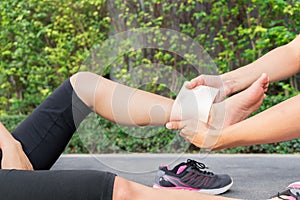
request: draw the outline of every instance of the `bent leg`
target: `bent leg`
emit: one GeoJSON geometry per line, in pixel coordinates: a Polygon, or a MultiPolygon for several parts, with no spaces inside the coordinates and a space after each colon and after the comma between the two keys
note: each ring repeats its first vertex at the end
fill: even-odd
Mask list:
{"type": "Polygon", "coordinates": [[[69,80],[67,80],[59,87],[39,106],[22,122],[12,134],[16,140],[18,140],[22,145],[24,151],[32,164],[34,169],[49,169],[54,164],[65,148],[76,129],[74,121],[76,121],[78,125],[91,111],[74,93],[69,80]]]}
{"type": "Polygon", "coordinates": [[[24,151],[33,165],[34,169],[48,169],[52,166],[63,151],[73,134],[76,130],[76,126],[91,112],[91,108],[100,115],[110,120],[121,124],[132,125],[162,125],[169,121],[170,114],[173,103],[173,100],[154,94],[125,86],[111,81],[97,75],[87,72],[82,72],[76,74],[66,81],[57,89],[29,116],[21,124],[12,134],[22,145],[24,151]]]}
{"type": "Polygon", "coordinates": [[[76,130],[76,126],[92,111],[89,107],[94,107],[97,113],[111,120],[126,124],[136,125],[157,124],[164,124],[168,119],[173,100],[156,95],[142,91],[127,87],[113,82],[96,75],[89,73],[78,73],[71,78],[84,75],[89,75],[89,80],[85,80],[81,85],[80,90],[81,97],[77,97],[78,89],[75,93],[69,79],[67,80],[58,88],[38,107],[23,121],[13,133],[14,138],[20,142],[27,156],[32,164],[34,169],[39,170],[49,169],[56,161],[63,151],[76,130]],[[101,80],[100,86],[94,82],[93,77],[96,77],[96,81],[101,80]],[[128,105],[124,105],[123,101],[127,102],[124,98],[129,98],[128,105]],[[113,96],[115,92],[112,92],[115,87],[117,97],[113,96]],[[96,99],[96,104],[91,104],[96,99]],[[95,88],[97,92],[91,92],[95,88]],[[111,102],[112,99],[118,102],[111,102]],[[131,112],[126,113],[127,109],[131,112]],[[117,119],[113,118],[118,115],[117,119]],[[89,95],[97,95],[92,97],[89,95]],[[84,92],[82,96],[81,92],[84,92]]]}

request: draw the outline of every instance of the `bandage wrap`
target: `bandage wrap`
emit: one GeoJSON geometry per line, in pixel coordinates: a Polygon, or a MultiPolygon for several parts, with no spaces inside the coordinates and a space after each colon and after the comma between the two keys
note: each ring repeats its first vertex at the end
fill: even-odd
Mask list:
{"type": "Polygon", "coordinates": [[[199,86],[193,89],[187,89],[185,85],[189,82],[185,82],[182,87],[176,98],[172,107],[170,119],[170,121],[181,121],[191,119],[197,119],[202,121],[206,123],[208,122],[209,115],[211,107],[219,91],[218,89],[206,86],[199,86]]]}

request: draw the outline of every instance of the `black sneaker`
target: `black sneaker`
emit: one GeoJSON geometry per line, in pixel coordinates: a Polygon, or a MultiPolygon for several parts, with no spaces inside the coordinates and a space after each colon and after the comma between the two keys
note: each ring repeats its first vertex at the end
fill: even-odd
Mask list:
{"type": "Polygon", "coordinates": [[[198,162],[194,160],[188,159],[187,162],[180,163],[171,170],[168,166],[160,166],[153,186],[155,188],[162,188],[182,190],[196,191],[198,192],[210,194],[220,194],[225,192],[232,186],[233,182],[230,176],[225,174],[215,174],[211,172],[204,170],[208,168],[202,163],[198,162]]]}

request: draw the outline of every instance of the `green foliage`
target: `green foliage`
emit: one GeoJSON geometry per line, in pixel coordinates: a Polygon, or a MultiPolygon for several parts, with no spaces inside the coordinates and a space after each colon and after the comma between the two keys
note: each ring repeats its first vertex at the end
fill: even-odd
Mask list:
{"type": "Polygon", "coordinates": [[[300,147],[299,142],[300,144],[300,139],[294,139],[294,140],[278,143],[269,144],[257,145],[242,147],[238,147],[230,149],[227,149],[223,150],[217,152],[221,153],[275,153],[282,154],[299,153],[300,151],[300,147]]]}
{"type": "Polygon", "coordinates": [[[3,124],[10,132],[14,131],[17,127],[26,117],[25,115],[14,115],[10,116],[0,116],[0,122],[3,123],[3,124]]]}
{"type": "MultiPolygon", "coordinates": [[[[0,2],[0,115],[27,115],[38,105],[65,79],[79,70],[91,49],[106,40],[111,35],[135,28],[168,28],[185,34],[201,45],[209,54],[218,67],[218,73],[224,73],[245,65],[255,60],[269,51],[292,40],[300,31],[300,2],[296,0],[253,0],[249,1],[243,0],[195,0],[181,1],[139,0],[71,0],[65,1],[55,0],[51,1],[45,0],[5,0],[0,2]]],[[[187,53],[184,58],[171,51],[157,49],[140,49],[123,52],[117,59],[104,68],[102,75],[126,84],[169,97],[175,97],[174,91],[170,91],[162,80],[173,77],[166,73],[173,70],[183,75],[186,79],[190,79],[204,72],[198,69],[204,64],[192,53],[187,53]],[[134,77],[144,81],[141,85],[130,82],[134,77]],[[159,63],[153,73],[153,63],[159,63]],[[196,66],[190,61],[196,61],[196,66]]],[[[162,129],[157,131],[161,138],[152,137],[148,140],[130,137],[116,126],[100,120],[105,130],[105,136],[116,142],[114,145],[129,151],[156,152],[172,138],[172,133],[162,129]]],[[[295,78],[272,84],[260,112],[296,94],[299,80],[295,78]]],[[[274,145],[267,145],[237,148],[231,151],[238,152],[291,152],[298,149],[297,144],[292,141],[288,143],[282,143],[274,145]]],[[[180,44],[178,36],[169,32],[164,35],[155,31],[155,36],[150,40],[163,41],[160,45],[171,44],[170,49],[176,49],[184,52],[190,48],[180,44]]],[[[80,136],[76,135],[70,144],[67,152],[86,152],[85,148],[80,141],[80,136]]],[[[10,123],[9,127],[15,126],[18,121],[9,120],[4,123],[10,123]]],[[[111,143],[106,143],[98,150],[104,151],[111,143]]],[[[128,41],[124,40],[122,45],[128,45],[128,41]]]]}
{"type": "Polygon", "coordinates": [[[182,145],[179,140],[176,140],[177,131],[171,131],[165,128],[154,128],[150,127],[140,128],[139,129],[121,126],[116,126],[112,123],[102,118],[99,118],[99,124],[101,124],[101,128],[108,130],[104,132],[104,135],[110,143],[110,147],[114,147],[113,152],[148,152],[152,153],[175,152],[182,152],[186,145],[182,145]]]}
{"type": "Polygon", "coordinates": [[[97,42],[101,42],[106,37],[109,24],[109,18],[103,12],[106,8],[105,3],[101,1],[49,1],[31,0],[27,1],[17,0],[6,0],[0,2],[0,6],[1,10],[0,15],[1,20],[0,25],[0,75],[0,106],[1,114],[28,114],[64,80],[77,71],[81,63],[85,58],[90,48],[97,42]]]}
{"type": "MultiPolygon", "coordinates": [[[[86,146],[82,141],[79,135],[78,134],[74,134],[66,148],[64,152],[65,153],[71,154],[80,153],[80,154],[85,153],[90,153],[86,146]]],[[[91,129],[90,131],[92,131],[91,129]]]]}

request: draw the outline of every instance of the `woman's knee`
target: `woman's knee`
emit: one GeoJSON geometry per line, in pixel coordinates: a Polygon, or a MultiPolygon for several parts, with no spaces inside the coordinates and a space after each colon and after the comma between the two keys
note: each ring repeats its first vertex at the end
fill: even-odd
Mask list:
{"type": "Polygon", "coordinates": [[[78,72],[74,74],[70,77],[70,81],[73,87],[74,89],[74,87],[78,87],[79,84],[89,83],[89,81],[99,80],[98,79],[102,77],[98,75],[91,72],[78,72]]]}
{"type": "Polygon", "coordinates": [[[92,108],[94,107],[94,102],[96,94],[96,90],[102,78],[102,77],[96,74],[89,72],[78,72],[70,77],[70,81],[74,91],[81,100],[88,106],[92,108]]]}

